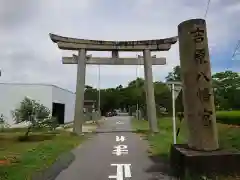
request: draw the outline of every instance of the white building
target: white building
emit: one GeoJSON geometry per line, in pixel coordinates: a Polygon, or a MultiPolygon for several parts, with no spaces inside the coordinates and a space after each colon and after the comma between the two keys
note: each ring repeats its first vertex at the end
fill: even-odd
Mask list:
{"type": "Polygon", "coordinates": [[[74,115],[75,95],[76,94],[72,92],[65,89],[60,88],[54,85],[40,84],[28,84],[8,83],[0,83],[0,115],[2,114],[10,125],[14,124],[12,116],[11,111],[18,107],[19,107],[21,101],[26,97],[36,100],[45,106],[50,109],[52,115],[58,116],[58,120],[61,124],[73,121],[74,115]]]}

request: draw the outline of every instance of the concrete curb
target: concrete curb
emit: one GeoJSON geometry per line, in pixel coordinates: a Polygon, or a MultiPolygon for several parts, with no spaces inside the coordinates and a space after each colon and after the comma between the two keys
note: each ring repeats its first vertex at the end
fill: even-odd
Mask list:
{"type": "Polygon", "coordinates": [[[98,130],[91,132],[96,134],[100,133],[136,133],[139,131],[135,130],[98,130]]]}
{"type": "MultiPolygon", "coordinates": [[[[84,123],[82,127],[83,127],[83,133],[93,133],[98,129],[99,125],[105,121],[106,120],[105,117],[102,117],[102,118],[96,121],[94,122],[96,123],[92,123],[95,121],[89,121],[84,123]],[[85,131],[84,129],[85,127],[85,131]]],[[[73,131],[73,127],[68,127],[70,128],[64,128],[60,130],[63,130],[71,132],[73,131]]]]}
{"type": "Polygon", "coordinates": [[[75,155],[74,155],[71,150],[70,152],[60,155],[58,159],[48,168],[42,171],[38,172],[37,172],[33,175],[31,179],[34,180],[54,180],[60,173],[62,171],[67,168],[75,159],[75,155]]]}
{"type": "Polygon", "coordinates": [[[83,124],[90,124],[94,122],[104,122],[105,121],[105,117],[101,117],[100,119],[93,121],[94,120],[87,121],[83,124]]]}

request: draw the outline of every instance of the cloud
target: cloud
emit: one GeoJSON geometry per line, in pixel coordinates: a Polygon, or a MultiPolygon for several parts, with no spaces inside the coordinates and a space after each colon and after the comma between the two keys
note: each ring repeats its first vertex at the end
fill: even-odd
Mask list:
{"type": "Polygon", "coordinates": [[[32,20],[32,19],[34,16],[31,15],[37,14],[40,9],[39,8],[39,3],[37,2],[25,0],[18,0],[20,1],[12,0],[1,0],[0,3],[0,19],[1,27],[8,30],[18,28],[21,26],[28,25],[25,23],[27,23],[32,20]]]}
{"type": "MultiPolygon", "coordinates": [[[[134,40],[151,39],[171,37],[177,35],[177,25],[183,21],[192,18],[203,18],[206,9],[207,1],[190,0],[181,0],[177,1],[173,0],[166,1],[160,0],[126,0],[118,1],[104,0],[100,1],[94,0],[44,0],[38,1],[16,0],[0,0],[0,67],[3,71],[1,81],[6,82],[48,83],[53,84],[75,91],[76,75],[76,65],[61,65],[61,56],[70,55],[77,52],[67,52],[58,49],[56,45],[52,43],[49,37],[50,32],[65,36],[69,36],[81,38],[111,40],[134,40]]],[[[218,54],[224,49],[228,49],[233,48],[239,37],[238,32],[240,28],[240,23],[237,19],[239,12],[240,3],[236,0],[212,0],[209,9],[207,19],[208,35],[212,61],[217,61],[218,54]]],[[[101,66],[101,88],[113,87],[119,84],[127,85],[128,81],[133,80],[136,76],[136,66],[127,67],[121,66],[101,66]]],[[[167,65],[153,67],[154,80],[163,80],[166,75],[174,66],[179,64],[178,43],[172,46],[170,52],[161,52],[155,53],[158,57],[163,56],[167,58],[167,65]]],[[[98,73],[98,66],[88,66],[86,78],[86,83],[97,87],[98,73]]],[[[109,56],[110,52],[87,52],[97,56],[109,56]]],[[[136,53],[120,53],[121,56],[127,56],[136,57],[136,53]]],[[[138,67],[138,75],[143,77],[143,67],[138,67]]]]}

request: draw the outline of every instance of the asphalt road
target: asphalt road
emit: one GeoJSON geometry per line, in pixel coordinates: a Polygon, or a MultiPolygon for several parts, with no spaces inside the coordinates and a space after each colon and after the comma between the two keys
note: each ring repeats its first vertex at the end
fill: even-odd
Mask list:
{"type": "Polygon", "coordinates": [[[131,132],[123,132],[124,130],[129,131],[131,130],[130,117],[122,116],[113,117],[107,118],[106,122],[99,128],[99,132],[109,132],[107,133],[99,133],[94,136],[89,140],[84,143],[73,151],[76,158],[74,162],[66,169],[61,172],[57,177],[56,180],[106,180],[110,179],[123,180],[129,179],[134,180],[145,180],[172,179],[167,176],[159,172],[159,167],[156,173],[156,164],[148,157],[147,150],[148,146],[146,141],[142,140],[140,136],[131,132]],[[112,150],[116,150],[115,152],[112,150]]]}

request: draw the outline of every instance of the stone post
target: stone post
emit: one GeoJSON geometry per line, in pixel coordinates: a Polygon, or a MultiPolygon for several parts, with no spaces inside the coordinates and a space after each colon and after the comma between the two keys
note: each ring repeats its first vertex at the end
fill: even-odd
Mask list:
{"type": "Polygon", "coordinates": [[[157,124],[156,110],[155,99],[153,82],[152,69],[152,59],[150,50],[146,49],[143,52],[144,61],[144,65],[145,83],[146,100],[147,108],[147,114],[150,128],[152,132],[159,132],[157,124]]]}
{"type": "Polygon", "coordinates": [[[189,137],[188,146],[193,149],[207,151],[215,150],[219,148],[218,139],[216,120],[214,101],[212,84],[211,71],[211,67],[209,57],[208,42],[207,35],[206,24],[205,20],[201,19],[190,19],[192,20],[185,21],[178,25],[179,48],[180,52],[180,56],[181,74],[183,86],[184,118],[187,122],[189,133],[189,137]]]}
{"type": "Polygon", "coordinates": [[[84,105],[84,97],[85,83],[86,65],[86,50],[84,49],[80,49],[79,51],[77,69],[77,75],[76,90],[75,107],[74,122],[74,126],[73,131],[78,134],[80,135],[82,132],[82,126],[84,119],[83,109],[84,105]]]}

